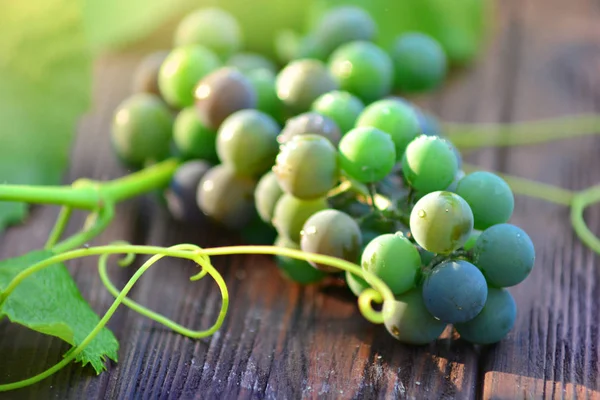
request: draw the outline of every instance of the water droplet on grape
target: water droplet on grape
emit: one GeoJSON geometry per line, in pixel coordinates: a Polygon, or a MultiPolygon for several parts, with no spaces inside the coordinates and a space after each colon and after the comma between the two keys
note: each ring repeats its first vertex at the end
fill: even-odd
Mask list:
{"type": "Polygon", "coordinates": [[[421,210],[418,211],[418,215],[420,218],[424,218],[426,217],[426,213],[425,211],[421,209],[421,210]]]}

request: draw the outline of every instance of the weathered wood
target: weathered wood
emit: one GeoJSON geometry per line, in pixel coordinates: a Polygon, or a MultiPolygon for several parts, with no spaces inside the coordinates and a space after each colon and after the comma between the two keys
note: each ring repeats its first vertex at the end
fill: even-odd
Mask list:
{"type": "MultiPolygon", "coordinates": [[[[519,308],[517,324],[504,342],[481,350],[461,341],[448,329],[438,342],[422,347],[403,346],[391,338],[382,326],[373,326],[360,316],[353,297],[333,281],[318,286],[302,287],[283,280],[269,257],[260,256],[215,257],[212,262],[223,273],[231,296],[230,311],[222,329],[210,338],[194,341],[176,334],[122,307],[109,325],[121,342],[119,361],[98,377],[74,364],[36,386],[6,394],[2,398],[118,399],[137,398],[347,398],[490,399],[598,397],[599,375],[597,257],[578,242],[568,227],[568,212],[561,207],[518,196],[513,222],[527,230],[536,245],[538,257],[533,274],[522,284],[512,289],[519,308]]],[[[506,0],[498,10],[498,26],[488,48],[477,64],[457,74],[439,94],[418,99],[418,103],[449,120],[483,122],[520,120],[596,109],[600,27],[596,22],[600,9],[593,1],[506,0]]],[[[113,109],[129,92],[131,74],[139,56],[123,54],[103,59],[96,73],[96,106],[81,125],[67,182],[82,176],[100,179],[113,178],[125,173],[112,154],[107,136],[113,109]]],[[[598,139],[588,138],[521,149],[487,149],[471,153],[466,159],[486,168],[499,170],[573,188],[581,188],[598,182],[598,139]]],[[[199,330],[214,323],[221,298],[209,276],[198,283],[188,281],[196,267],[182,260],[164,259],[149,271],[134,288],[130,297],[185,325],[199,330]]],[[[235,243],[236,236],[212,225],[186,226],[171,221],[168,214],[147,197],[123,203],[113,224],[95,243],[124,239],[137,243],[165,245],[187,242],[206,247],[235,243]]],[[[0,381],[5,382],[31,376],[58,361],[69,346],[0,321],[0,381]]],[[[43,245],[58,210],[37,207],[26,225],[10,229],[0,241],[0,253],[5,258],[43,245]]],[[[94,259],[85,259],[69,265],[83,294],[98,312],[104,312],[112,300],[98,279],[94,259]]],[[[111,264],[110,276],[121,287],[135,267],[124,270],[111,264]]],[[[598,208],[588,211],[592,228],[598,228],[598,208]]],[[[74,232],[83,219],[79,215],[69,229],[74,232]]]]}
{"type": "MultiPolygon", "coordinates": [[[[596,256],[576,239],[569,228],[568,212],[565,208],[522,197],[517,199],[513,221],[528,231],[537,249],[536,269],[526,281],[511,289],[519,307],[516,327],[506,340],[482,353],[483,398],[515,399],[520,398],[600,398],[598,362],[598,310],[600,305],[596,286],[600,276],[596,256]]],[[[600,55],[597,2],[581,1],[549,5],[544,0],[510,2],[513,29],[519,37],[512,52],[519,65],[514,71],[514,84],[507,115],[510,120],[532,119],[571,113],[597,111],[593,87],[597,79],[597,60],[600,55]]],[[[529,148],[512,149],[503,153],[501,167],[507,172],[578,190],[598,182],[597,138],[587,138],[529,148]]],[[[587,213],[593,227],[598,227],[598,212],[587,213]]]]}

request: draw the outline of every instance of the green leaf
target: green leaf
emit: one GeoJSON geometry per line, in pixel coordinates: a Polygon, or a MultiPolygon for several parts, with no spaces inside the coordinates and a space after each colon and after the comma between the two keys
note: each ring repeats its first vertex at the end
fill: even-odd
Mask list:
{"type": "Polygon", "coordinates": [[[398,34],[411,30],[421,31],[431,35],[437,39],[445,49],[450,61],[456,64],[467,63],[477,56],[483,45],[487,35],[493,4],[492,0],[392,0],[311,0],[307,21],[307,29],[315,25],[319,18],[328,10],[333,7],[347,4],[360,6],[368,10],[377,23],[379,32],[376,42],[386,49],[398,34]]]}
{"type": "Polygon", "coordinates": [[[96,50],[104,50],[118,48],[135,43],[143,39],[161,29],[160,35],[152,36],[153,46],[164,47],[172,46],[172,34],[177,24],[186,13],[198,8],[209,7],[218,7],[231,13],[239,21],[245,40],[245,49],[260,52],[269,56],[274,56],[274,34],[283,29],[300,29],[306,12],[306,7],[312,0],[301,1],[277,0],[157,0],[150,2],[143,0],[84,0],[84,19],[91,47],[96,50]]]}
{"type": "MultiPolygon", "coordinates": [[[[55,264],[33,274],[22,281],[0,307],[0,320],[4,315],[11,321],[44,334],[55,336],[74,346],[79,345],[98,323],[98,317],[81,295],[64,264],[55,264]]],[[[91,364],[98,374],[106,369],[105,362],[107,357],[116,361],[119,344],[110,330],[104,328],[75,359],[84,365],[91,364]]],[[[19,257],[4,260],[0,262],[0,293],[5,290],[12,279],[20,272],[36,263],[55,255],[50,251],[38,250],[19,257]]]]}
{"type": "MultiPolygon", "coordinates": [[[[0,84],[0,179],[0,183],[25,184],[59,184],[68,161],[76,120],[88,108],[91,82],[91,57],[86,48],[86,41],[82,21],[80,1],[67,0],[32,0],[26,1],[0,0],[0,84]]],[[[8,224],[19,222],[26,215],[26,207],[22,204],[0,202],[0,231],[8,224]]]]}

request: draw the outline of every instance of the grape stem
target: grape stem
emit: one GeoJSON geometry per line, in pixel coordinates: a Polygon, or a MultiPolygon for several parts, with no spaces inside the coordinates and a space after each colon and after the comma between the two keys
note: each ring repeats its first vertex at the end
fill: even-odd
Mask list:
{"type": "Polygon", "coordinates": [[[170,159],[125,177],[107,182],[97,182],[87,179],[79,179],[69,186],[33,186],[4,184],[0,186],[0,201],[16,201],[32,203],[55,204],[64,206],[60,212],[56,223],[49,236],[45,248],[50,249],[57,253],[63,252],[80,246],[96,237],[109,225],[114,217],[115,204],[119,202],[165,186],[169,183],[179,163],[177,159],[170,159]],[[82,231],[58,243],[70,219],[74,207],[91,211],[88,222],[82,231]]]}
{"type": "MultiPolygon", "coordinates": [[[[88,180],[78,180],[71,185],[59,186],[37,186],[4,184],[0,185],[0,201],[13,201],[40,204],[52,204],[92,211],[104,208],[104,200],[109,200],[114,204],[165,186],[168,184],[179,163],[177,159],[170,159],[122,178],[106,182],[95,182],[88,180]]],[[[60,224],[66,224],[65,220],[60,224]]]]}
{"type": "Polygon", "coordinates": [[[344,175],[341,183],[330,191],[327,195],[328,198],[348,191],[352,191],[363,197],[371,200],[376,208],[380,210],[387,209],[391,204],[391,200],[385,196],[378,193],[372,193],[370,188],[366,185],[346,175],[344,175]]]}

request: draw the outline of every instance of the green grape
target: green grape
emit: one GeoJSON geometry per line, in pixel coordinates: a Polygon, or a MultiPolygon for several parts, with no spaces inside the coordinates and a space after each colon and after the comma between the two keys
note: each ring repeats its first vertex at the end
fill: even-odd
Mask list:
{"type": "Polygon", "coordinates": [[[278,151],[277,137],[280,131],[280,127],[272,117],[259,111],[247,109],[238,111],[229,116],[221,125],[217,134],[217,153],[222,163],[230,165],[239,175],[250,176],[260,176],[272,166],[278,151]]]}
{"type": "Polygon", "coordinates": [[[427,194],[418,201],[413,208],[410,215],[410,228],[415,241],[424,249],[437,254],[448,254],[460,248],[466,243],[473,228],[473,214],[467,203],[459,196],[451,192],[440,191],[427,194]]]}
{"type": "Polygon", "coordinates": [[[133,87],[133,91],[137,93],[141,92],[148,93],[160,96],[160,90],[158,86],[158,75],[162,64],[168,55],[169,51],[156,51],[145,56],[137,67],[134,73],[133,87]]]}
{"type": "MultiPolygon", "coordinates": [[[[365,247],[374,239],[382,235],[397,232],[400,224],[393,218],[389,218],[380,213],[373,213],[371,207],[367,205],[368,209],[368,213],[360,218],[359,226],[360,226],[362,234],[364,246],[365,247]]],[[[360,263],[360,258],[357,262],[360,263]]]]}
{"type": "Polygon", "coordinates": [[[420,132],[419,120],[414,108],[406,102],[393,99],[385,99],[374,102],[365,108],[356,121],[356,127],[375,127],[389,134],[394,142],[396,153],[396,159],[400,160],[410,142],[418,136],[420,132]]]}
{"type": "Polygon", "coordinates": [[[421,260],[421,265],[424,266],[428,266],[433,260],[435,256],[435,254],[426,250],[419,246],[418,248],[421,260]]]}
{"type": "Polygon", "coordinates": [[[452,182],[445,190],[446,191],[452,192],[456,193],[456,188],[457,190],[458,183],[461,179],[465,177],[466,173],[462,170],[458,170],[452,182]]]}
{"type": "MultiPolygon", "coordinates": [[[[331,209],[327,209],[316,212],[306,220],[301,231],[301,238],[300,242],[301,248],[305,252],[325,255],[345,260],[354,263],[359,256],[362,245],[361,232],[359,227],[355,220],[345,213],[338,210],[331,209]]],[[[337,268],[323,264],[312,262],[308,262],[314,267],[320,270],[332,273],[341,271],[337,268]]]]}
{"type": "Polygon", "coordinates": [[[452,143],[448,141],[456,157],[457,163],[457,168],[460,169],[462,168],[463,163],[461,154],[457,147],[452,144],[452,143]]]}
{"type": "Polygon", "coordinates": [[[201,119],[207,127],[214,129],[218,129],[224,120],[236,111],[255,108],[257,103],[257,95],[254,87],[244,75],[235,69],[230,67],[223,67],[205,76],[198,84],[194,92],[195,98],[195,105],[201,119]]]}
{"type": "Polygon", "coordinates": [[[175,120],[173,128],[173,137],[175,145],[182,158],[189,159],[200,159],[208,161],[214,164],[218,162],[216,150],[216,132],[204,125],[200,119],[196,110],[194,107],[188,107],[179,112],[175,120]]]}
{"type": "Polygon", "coordinates": [[[477,240],[481,234],[481,231],[473,230],[470,235],[468,239],[463,246],[464,250],[471,250],[474,246],[477,240]]]}
{"type": "Polygon", "coordinates": [[[480,313],[484,306],[487,298],[488,288],[484,277],[476,266],[464,260],[454,261],[450,260],[437,265],[425,279],[422,290],[424,302],[427,309],[435,318],[447,323],[461,323],[471,320],[480,313]]]}
{"type": "Polygon", "coordinates": [[[313,30],[316,41],[327,56],[340,46],[346,43],[356,41],[370,41],[374,39],[377,33],[377,24],[367,11],[360,7],[354,6],[338,6],[327,11],[321,18],[313,30]]]}
{"type": "Polygon", "coordinates": [[[276,158],[276,163],[273,169],[283,190],[301,199],[313,199],[323,197],[337,184],[339,177],[339,170],[337,153],[336,149],[329,140],[319,135],[306,134],[297,136],[280,147],[280,151],[276,158]]]}
{"type": "Polygon", "coordinates": [[[473,256],[473,262],[483,273],[489,285],[495,287],[508,287],[516,285],[523,281],[533,269],[535,261],[535,253],[534,246],[529,236],[519,227],[505,223],[492,226],[483,231],[478,238],[472,250],[473,256]]]}
{"type": "Polygon", "coordinates": [[[280,236],[284,236],[295,243],[299,243],[301,238],[301,233],[303,226],[310,216],[329,207],[325,198],[321,198],[312,200],[305,200],[299,199],[289,194],[285,193],[280,197],[275,206],[272,223],[280,236]]]}
{"type": "Polygon", "coordinates": [[[338,145],[341,137],[341,133],[335,122],[329,118],[315,112],[305,112],[287,120],[283,129],[278,138],[279,143],[284,144],[296,136],[307,134],[315,134],[320,135],[328,139],[334,146],[338,145]]]}
{"type": "Polygon", "coordinates": [[[393,71],[393,67],[392,62],[388,54],[374,43],[363,41],[356,41],[342,45],[333,52],[329,59],[329,67],[332,74],[339,83],[340,89],[347,91],[357,96],[367,103],[374,101],[390,93],[392,87],[393,71]]]}
{"type": "Polygon", "coordinates": [[[428,193],[441,190],[445,190],[452,182],[458,171],[457,159],[449,142],[441,138],[421,135],[408,144],[402,160],[402,170],[404,177],[410,186],[420,193],[428,193]]]}
{"type": "Polygon", "coordinates": [[[199,183],[204,176],[212,167],[209,163],[199,160],[191,160],[179,165],[171,180],[169,185],[164,194],[167,207],[172,217],[180,222],[193,223],[197,223],[202,220],[202,215],[196,203],[196,194],[199,183]]]}
{"type": "Polygon", "coordinates": [[[342,135],[351,130],[355,125],[357,119],[365,107],[363,102],[357,97],[348,92],[344,91],[336,90],[324,94],[318,97],[313,103],[311,109],[316,112],[329,118],[335,122],[341,131],[342,135]]]}
{"type": "MultiPolygon", "coordinates": [[[[328,275],[324,272],[313,268],[310,264],[305,261],[289,257],[276,255],[275,258],[277,265],[284,277],[297,283],[305,285],[315,283],[320,281],[328,275]]],[[[296,243],[283,236],[278,236],[273,246],[296,250],[300,250],[300,246],[296,243]]]]}
{"type": "Polygon", "coordinates": [[[394,84],[396,88],[404,92],[414,93],[427,91],[437,88],[442,82],[446,76],[447,64],[446,55],[440,44],[433,38],[423,33],[417,32],[406,32],[396,38],[391,47],[390,54],[394,64],[395,76],[394,84]]]}
{"type": "Polygon", "coordinates": [[[266,223],[257,215],[255,215],[248,224],[241,229],[240,233],[240,237],[243,243],[253,245],[272,245],[277,236],[277,232],[271,225],[266,223]]]}
{"type": "Polygon", "coordinates": [[[346,270],[345,275],[346,284],[355,296],[359,297],[365,289],[367,289],[371,287],[363,278],[357,275],[353,274],[346,270]]]}
{"type": "Polygon", "coordinates": [[[414,287],[418,269],[421,265],[421,259],[417,248],[401,233],[390,234],[379,235],[371,241],[366,247],[362,255],[361,261],[361,265],[363,269],[379,277],[390,289],[396,296],[406,292],[414,287]]]}
{"type": "Polygon", "coordinates": [[[277,72],[277,68],[273,61],[260,54],[251,52],[240,52],[231,56],[227,61],[227,65],[236,69],[245,74],[258,70],[267,70],[274,74],[277,72]]]}
{"type": "Polygon", "coordinates": [[[276,204],[283,194],[283,191],[279,185],[276,175],[273,171],[269,171],[261,177],[261,178],[258,182],[254,195],[256,208],[261,220],[270,224],[274,216],[274,212],[276,204]]]}
{"type": "Polygon", "coordinates": [[[206,7],[193,11],[183,18],[176,30],[174,37],[175,46],[194,45],[201,45],[211,50],[223,60],[227,59],[231,54],[239,50],[243,44],[243,37],[241,29],[238,22],[233,15],[222,9],[210,7],[206,7]]]}
{"type": "Polygon", "coordinates": [[[141,167],[149,163],[160,161],[169,155],[173,126],[173,117],[171,112],[161,99],[155,95],[144,93],[139,93],[133,95],[122,102],[117,108],[112,122],[111,139],[113,147],[119,158],[125,163],[134,167],[141,167]]]}
{"type": "Polygon", "coordinates": [[[359,127],[351,130],[343,137],[339,144],[340,166],[348,175],[359,182],[368,183],[380,181],[391,172],[395,164],[396,158],[395,147],[390,135],[376,128],[368,127],[359,127]]]}
{"type": "Polygon", "coordinates": [[[444,137],[442,130],[441,124],[435,116],[428,112],[421,110],[416,110],[419,121],[419,124],[421,133],[427,136],[435,136],[444,137]]]}
{"type": "Polygon", "coordinates": [[[273,118],[280,123],[284,123],[283,116],[283,104],[277,95],[275,84],[275,74],[265,69],[258,69],[245,73],[249,81],[254,88],[257,96],[256,109],[270,115],[273,118]]]}
{"type": "Polygon", "coordinates": [[[321,61],[325,61],[328,55],[325,49],[315,36],[315,35],[309,33],[300,39],[298,43],[298,47],[294,59],[313,59],[321,61]]]}
{"type": "Polygon", "coordinates": [[[484,345],[496,343],[502,340],[512,329],[516,319],[517,309],[515,301],[509,291],[505,289],[488,288],[487,300],[482,310],[476,317],[469,321],[462,323],[456,324],[455,327],[462,339],[472,343],[484,345]]]}
{"type": "Polygon", "coordinates": [[[204,176],[200,182],[197,192],[197,200],[198,206],[204,214],[230,229],[239,230],[246,226],[252,219],[255,214],[255,208],[253,200],[253,195],[256,184],[255,180],[237,175],[234,170],[227,165],[220,164],[210,169],[204,176]]]}
{"type": "Polygon", "coordinates": [[[420,288],[416,288],[396,297],[395,301],[385,301],[383,306],[384,320],[384,324],[386,328],[391,335],[402,343],[414,345],[422,345],[427,344],[437,339],[443,332],[447,324],[433,317],[429,312],[425,306],[420,288]]]}
{"type": "Polygon", "coordinates": [[[194,105],[194,90],[198,82],[204,77],[220,66],[220,61],[214,53],[205,47],[198,45],[188,45],[190,46],[179,47],[172,50],[162,64],[158,76],[158,83],[161,95],[170,106],[177,108],[182,108],[194,105]]]}
{"type": "Polygon", "coordinates": [[[318,60],[312,59],[300,59],[291,62],[282,69],[277,76],[276,81],[276,87],[277,95],[281,100],[292,112],[297,113],[308,111],[314,100],[324,93],[337,89],[338,85],[324,63],[318,60]]]}
{"type": "Polygon", "coordinates": [[[514,196],[509,186],[502,178],[495,174],[484,171],[478,171],[467,175],[458,182],[455,192],[465,199],[473,211],[474,219],[474,227],[479,230],[484,230],[493,225],[507,222],[512,215],[514,208],[514,196]]]}

